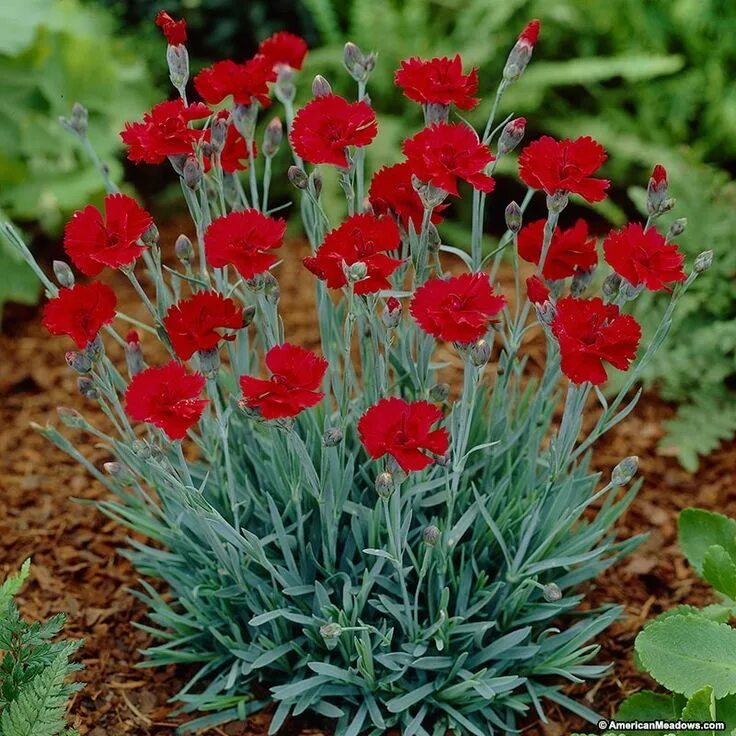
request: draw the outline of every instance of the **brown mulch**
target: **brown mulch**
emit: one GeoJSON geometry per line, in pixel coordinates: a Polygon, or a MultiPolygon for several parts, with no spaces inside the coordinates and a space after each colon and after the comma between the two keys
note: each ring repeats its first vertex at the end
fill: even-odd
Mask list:
{"type": "MultiPolygon", "coordinates": [[[[90,414],[90,405],[77,393],[75,376],[64,366],[63,353],[70,347],[66,338],[50,338],[39,325],[39,311],[8,310],[0,343],[0,578],[15,570],[26,557],[33,556],[32,578],[19,598],[24,615],[36,619],[60,612],[68,613],[67,635],[86,639],[81,655],[87,687],[75,697],[72,707],[73,723],[83,736],[172,734],[182,719],[171,716],[175,706],[167,700],[189,679],[185,668],[139,669],[140,650],[150,644],[150,637],[132,624],[145,622],[145,609],[126,590],[137,585],[138,575],[116,549],[125,546],[125,532],[90,505],[75,503],[72,499],[95,500],[107,497],[106,490],[80,467],[30,428],[30,422],[59,424],[54,412],[57,405],[71,406],[90,414]]],[[[682,470],[674,459],[657,455],[656,444],[662,432],[660,424],[673,410],[650,396],[645,398],[632,416],[600,443],[594,456],[597,467],[609,470],[625,455],[639,454],[646,483],[632,507],[618,525],[621,537],[646,532],[651,536],[631,557],[600,577],[589,589],[590,605],[616,601],[626,605],[626,617],[601,636],[601,661],[613,661],[611,674],[599,682],[573,688],[572,693],[601,714],[609,714],[625,696],[650,685],[631,665],[632,641],[646,619],[678,603],[702,604],[708,600],[708,589],[696,581],[676,547],[676,516],[683,507],[695,505],[736,516],[736,445],[731,443],[707,459],[694,477],[682,470]]],[[[291,257],[281,267],[282,309],[289,339],[308,345],[316,342],[311,284],[291,257]]],[[[585,725],[553,708],[549,725],[529,722],[526,734],[557,736],[585,725]]],[[[232,736],[261,735],[267,731],[268,715],[208,732],[232,736]]],[[[107,458],[105,452],[80,435],[80,449],[99,467],[107,458]]],[[[135,313],[136,298],[123,281],[115,284],[126,312],[135,313]]],[[[291,734],[321,734],[320,729],[300,723],[292,725],[291,734]]],[[[163,230],[164,241],[177,234],[163,230]]]]}

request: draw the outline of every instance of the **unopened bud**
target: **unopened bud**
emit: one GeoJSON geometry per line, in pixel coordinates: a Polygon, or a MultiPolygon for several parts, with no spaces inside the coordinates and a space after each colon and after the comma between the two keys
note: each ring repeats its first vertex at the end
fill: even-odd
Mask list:
{"type": "Polygon", "coordinates": [[[244,308],[243,313],[243,328],[248,327],[252,323],[254,318],[256,314],[256,307],[253,305],[249,305],[244,308]]]}
{"type": "Polygon", "coordinates": [[[562,597],[562,591],[558,584],[554,583],[548,583],[543,586],[543,595],[544,599],[548,602],[555,602],[559,601],[562,597]]]}
{"type": "Polygon", "coordinates": [[[146,367],[141,348],[138,334],[132,329],[126,337],[126,344],[124,349],[129,375],[131,378],[143,371],[146,367]]]}
{"type": "Polygon", "coordinates": [[[439,253],[442,243],[442,239],[436,226],[430,222],[427,231],[427,248],[429,253],[434,254],[439,253]]]}
{"type": "Polygon", "coordinates": [[[146,246],[153,247],[158,245],[160,238],[160,234],[158,228],[153,222],[143,233],[141,236],[141,240],[146,246]]]}
{"type": "Polygon", "coordinates": [[[368,271],[367,265],[363,261],[358,261],[350,265],[348,265],[343,262],[343,270],[347,280],[354,283],[362,280],[366,278],[368,271]]]}
{"type": "Polygon", "coordinates": [[[381,317],[384,325],[389,329],[394,329],[401,323],[402,307],[401,303],[396,297],[389,297],[386,301],[381,317]]]}
{"type": "Polygon", "coordinates": [[[267,126],[264,133],[264,137],[262,149],[265,157],[271,158],[277,153],[283,138],[283,129],[281,121],[278,117],[274,117],[267,126]]]}
{"type": "Polygon", "coordinates": [[[77,380],[77,386],[79,391],[82,396],[90,400],[99,400],[99,393],[94,384],[93,380],[86,376],[79,376],[77,380]]]}
{"type": "Polygon", "coordinates": [[[314,198],[318,200],[322,192],[323,182],[321,174],[318,169],[314,169],[310,174],[308,180],[308,188],[314,198]]]}
{"type": "Polygon", "coordinates": [[[520,117],[512,120],[504,126],[498,140],[497,150],[498,156],[507,154],[515,149],[524,137],[525,132],[526,118],[520,117]]]}
{"type": "Polygon", "coordinates": [[[88,111],[84,106],[76,101],[72,107],[71,113],[69,118],[60,117],[59,121],[64,128],[81,138],[85,138],[88,130],[88,111]]]}
{"type": "Polygon", "coordinates": [[[57,414],[64,425],[71,428],[79,428],[84,427],[86,423],[82,415],[76,410],[70,408],[59,406],[61,407],[57,407],[57,414]]]}
{"type": "Polygon", "coordinates": [[[319,632],[328,650],[332,650],[336,648],[338,644],[338,642],[343,630],[339,623],[331,622],[320,627],[319,632]]]}
{"type": "Polygon", "coordinates": [[[522,211],[518,204],[514,200],[505,208],[505,220],[507,228],[513,233],[517,233],[520,231],[522,224],[522,211]]]}
{"type": "Polygon", "coordinates": [[[635,299],[645,290],[645,283],[635,285],[623,278],[619,294],[627,301],[631,301],[635,299]]]}
{"type": "Polygon", "coordinates": [[[588,269],[578,269],[577,268],[572,280],[570,290],[572,297],[580,297],[589,287],[593,279],[595,273],[596,267],[594,266],[588,269]]]}
{"type": "Polygon", "coordinates": [[[687,225],[687,218],[678,218],[672,222],[669,229],[666,238],[668,242],[682,234],[685,230],[687,225]]]}
{"type": "Polygon", "coordinates": [[[263,276],[263,286],[266,299],[270,304],[274,305],[278,304],[280,297],[280,287],[275,277],[270,272],[266,272],[263,276]]]}
{"type": "Polygon", "coordinates": [[[233,115],[233,121],[237,129],[247,142],[253,142],[258,112],[258,107],[255,103],[248,105],[237,105],[234,110],[233,115]]]}
{"type": "Polygon", "coordinates": [[[345,68],[353,79],[358,82],[366,82],[372,72],[375,68],[377,57],[374,51],[364,55],[357,45],[351,42],[347,42],[344,47],[344,53],[343,57],[345,68]]]}
{"type": "Polygon", "coordinates": [[[114,461],[110,462],[105,462],[103,465],[104,470],[116,481],[123,482],[130,480],[130,475],[128,471],[121,463],[114,461]]]}
{"type": "Polygon", "coordinates": [[[646,202],[647,210],[650,215],[660,214],[663,210],[662,208],[667,196],[668,184],[667,172],[663,166],[658,164],[654,168],[651,176],[648,182],[646,202]]]}
{"type": "Polygon", "coordinates": [[[558,214],[564,210],[569,201],[569,196],[566,191],[558,190],[553,194],[546,197],[546,204],[549,212],[556,213],[558,214]]]}
{"type": "Polygon", "coordinates": [[[70,267],[66,262],[59,260],[53,260],[53,270],[58,283],[65,288],[70,288],[74,286],[75,282],[75,277],[70,267]]]}
{"type": "Polygon", "coordinates": [[[224,148],[227,138],[227,133],[230,122],[230,116],[227,112],[226,114],[218,113],[212,120],[210,132],[210,144],[215,152],[220,153],[224,148]]]}
{"type": "Polygon", "coordinates": [[[326,447],[334,447],[340,444],[343,440],[343,432],[338,428],[328,428],[323,435],[323,445],[326,447]]]}
{"type": "Polygon", "coordinates": [[[187,50],[183,44],[172,45],[168,44],[166,55],[169,72],[169,76],[172,84],[181,94],[186,87],[189,77],[189,58],[187,50]]]}
{"type": "Polygon", "coordinates": [[[177,238],[175,244],[175,254],[181,263],[186,266],[190,265],[193,261],[194,257],[194,249],[191,240],[185,234],[180,234],[177,238]]]}
{"type": "Polygon", "coordinates": [[[182,176],[185,163],[187,159],[187,156],[178,154],[174,155],[169,155],[168,159],[177,175],[182,176]]]}
{"type": "Polygon", "coordinates": [[[713,250],[708,250],[699,254],[695,259],[693,268],[696,273],[701,273],[710,269],[713,262],[713,250]]]}
{"type": "Polygon", "coordinates": [[[422,203],[425,209],[433,209],[441,204],[448,197],[448,192],[438,187],[421,181],[414,175],[412,175],[412,183],[413,187],[419,196],[422,203]]]}
{"type": "Polygon", "coordinates": [[[432,386],[429,391],[429,398],[435,402],[443,402],[447,400],[450,390],[449,384],[445,383],[437,383],[432,386]]]}
{"type": "Polygon", "coordinates": [[[534,47],[538,39],[540,24],[539,20],[531,20],[527,25],[519,36],[517,41],[509,54],[503,72],[503,78],[508,82],[516,80],[521,76],[531,59],[534,47]]]}
{"type": "Polygon", "coordinates": [[[277,79],[273,89],[276,97],[283,104],[290,104],[294,99],[296,90],[294,82],[295,76],[295,72],[290,66],[281,64],[278,68],[277,79]]]}
{"type": "Polygon", "coordinates": [[[622,277],[616,273],[612,273],[607,276],[602,285],[601,290],[604,297],[609,300],[614,298],[618,293],[623,281],[622,277]]]}
{"type": "Polygon", "coordinates": [[[308,180],[306,172],[298,166],[293,165],[288,168],[287,176],[292,185],[298,189],[303,190],[307,188],[308,180]]]}
{"type": "Polygon", "coordinates": [[[635,475],[638,469],[639,459],[637,456],[628,456],[619,462],[613,469],[611,477],[611,484],[615,487],[623,486],[629,483],[635,475]]]}
{"type": "Polygon", "coordinates": [[[394,490],[394,482],[392,474],[386,471],[379,473],[375,480],[375,490],[379,497],[384,498],[389,498],[392,494],[394,490]]]}
{"type": "Polygon", "coordinates": [[[186,186],[193,191],[197,190],[202,179],[202,170],[196,156],[188,156],[184,165],[182,172],[182,177],[186,186]]]}
{"type": "Polygon", "coordinates": [[[490,359],[492,350],[491,346],[485,339],[480,339],[471,346],[468,352],[469,358],[472,364],[476,367],[481,367],[486,365],[490,359]]]}
{"type": "Polygon", "coordinates": [[[312,93],[315,98],[332,95],[332,88],[326,78],[319,74],[313,79],[312,86],[312,93]]]}
{"type": "Polygon", "coordinates": [[[81,352],[72,351],[68,351],[65,355],[66,362],[70,368],[78,373],[83,374],[89,373],[92,369],[92,362],[88,356],[81,352]]]}
{"type": "Polygon", "coordinates": [[[441,533],[438,527],[434,525],[429,525],[424,529],[423,534],[423,540],[426,545],[433,547],[440,541],[441,533]]]}

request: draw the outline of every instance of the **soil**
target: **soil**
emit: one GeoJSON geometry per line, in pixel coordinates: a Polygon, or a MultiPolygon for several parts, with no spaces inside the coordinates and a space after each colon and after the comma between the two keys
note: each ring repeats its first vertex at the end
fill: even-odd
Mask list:
{"type": "MultiPolygon", "coordinates": [[[[17,569],[24,558],[33,557],[32,577],[19,599],[23,613],[33,620],[61,612],[68,614],[67,635],[86,639],[81,656],[86,686],[74,699],[71,709],[73,724],[83,736],[142,736],[172,734],[183,719],[172,715],[176,705],[168,700],[188,679],[186,668],[140,669],[140,650],[149,645],[149,636],[134,625],[145,622],[145,608],[128,591],[137,586],[138,575],[118,550],[126,547],[126,533],[88,502],[107,497],[106,490],[83,469],[30,428],[30,422],[59,424],[54,409],[61,404],[90,414],[90,405],[77,392],[75,377],[65,364],[62,355],[70,348],[67,338],[50,338],[40,326],[40,310],[7,309],[0,352],[0,578],[17,569]]],[[[710,601],[708,588],[698,582],[676,547],[676,517],[681,508],[694,505],[736,516],[736,444],[730,443],[704,461],[698,474],[687,474],[674,459],[656,453],[662,420],[672,414],[672,408],[647,395],[633,414],[597,446],[595,464],[608,470],[626,455],[639,454],[645,483],[635,502],[619,524],[618,533],[625,537],[645,532],[650,536],[635,554],[601,576],[588,590],[590,605],[614,601],[626,605],[625,617],[600,637],[600,661],[614,663],[608,676],[597,683],[573,686],[569,692],[601,715],[610,714],[625,696],[654,684],[634,670],[631,661],[632,642],[646,619],[681,602],[701,605],[710,601]]],[[[311,279],[305,279],[296,257],[288,257],[281,267],[282,310],[289,340],[310,346],[316,345],[311,279]]],[[[547,725],[531,720],[524,732],[534,736],[555,736],[592,727],[552,707],[547,725]]],[[[206,732],[234,736],[266,734],[269,714],[206,732]]],[[[124,310],[135,315],[137,301],[129,286],[112,276],[124,310]]],[[[78,437],[80,449],[97,467],[108,458],[88,438],[78,437]]],[[[293,723],[290,734],[323,734],[318,724],[293,723]]],[[[170,228],[161,230],[164,242],[172,242],[177,233],[170,228]]]]}

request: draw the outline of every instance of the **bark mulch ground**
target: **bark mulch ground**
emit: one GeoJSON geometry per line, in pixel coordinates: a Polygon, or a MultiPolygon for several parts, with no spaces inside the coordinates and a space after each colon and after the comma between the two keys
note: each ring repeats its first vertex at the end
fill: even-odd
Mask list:
{"type": "MultiPolygon", "coordinates": [[[[67,635],[86,639],[81,655],[87,687],[75,697],[72,707],[73,722],[83,736],[141,736],[173,734],[180,722],[169,699],[188,679],[188,671],[178,668],[140,669],[140,650],[149,644],[149,636],[132,624],[145,621],[145,610],[127,590],[137,585],[138,575],[117,550],[126,546],[125,533],[92,506],[74,502],[106,498],[106,490],[86,472],[31,429],[30,423],[58,422],[54,410],[59,404],[90,412],[90,406],[77,394],[75,377],[64,364],[63,354],[70,346],[65,338],[50,338],[39,325],[39,311],[8,310],[0,344],[0,578],[17,568],[26,557],[33,557],[32,578],[20,598],[23,613],[33,619],[64,611],[68,616],[67,635]]],[[[676,547],[676,517],[681,508],[694,505],[736,515],[736,445],[730,443],[705,461],[697,475],[686,474],[673,459],[656,454],[662,419],[672,414],[670,407],[647,396],[633,414],[596,448],[595,465],[610,470],[624,455],[639,454],[645,483],[636,501],[618,526],[619,535],[626,536],[647,532],[650,536],[634,555],[600,577],[588,590],[591,605],[610,601],[625,604],[626,617],[601,636],[601,660],[614,663],[609,675],[598,683],[575,686],[570,692],[601,714],[609,714],[626,695],[653,684],[636,672],[631,663],[632,642],[646,619],[679,603],[703,604],[709,600],[707,588],[698,583],[676,547]]],[[[289,339],[309,345],[317,343],[312,308],[312,285],[292,257],[281,268],[282,303],[289,339]]],[[[590,727],[553,708],[548,725],[530,721],[526,734],[555,736],[590,727]]],[[[208,732],[232,736],[265,735],[269,720],[267,714],[208,732]]],[[[99,466],[108,457],[82,436],[80,449],[99,466]]],[[[135,313],[133,295],[123,282],[115,284],[127,311],[135,313]]],[[[322,734],[315,724],[295,723],[290,730],[292,734],[322,734]]]]}

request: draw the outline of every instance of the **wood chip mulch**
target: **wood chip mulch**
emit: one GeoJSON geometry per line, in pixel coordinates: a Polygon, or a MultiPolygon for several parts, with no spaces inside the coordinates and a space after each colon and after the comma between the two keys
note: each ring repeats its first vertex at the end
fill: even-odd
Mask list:
{"type": "MultiPolygon", "coordinates": [[[[61,611],[68,615],[67,635],[86,639],[81,656],[86,687],[76,695],[71,709],[73,724],[83,736],[146,736],[172,734],[183,719],[172,716],[175,704],[168,701],[191,675],[184,668],[140,669],[140,650],[149,644],[150,637],[132,624],[145,622],[145,609],[127,591],[137,584],[138,575],[116,549],[126,546],[125,532],[93,507],[73,500],[91,501],[107,497],[105,489],[84,470],[30,428],[30,422],[59,424],[54,411],[58,405],[75,407],[89,415],[90,407],[76,391],[76,380],[62,358],[69,345],[65,338],[50,338],[40,326],[40,311],[7,309],[0,346],[0,578],[17,569],[24,558],[33,557],[32,577],[19,599],[24,615],[36,620],[61,611]]],[[[731,443],[707,459],[694,477],[681,469],[675,460],[656,454],[662,419],[672,414],[672,408],[648,396],[635,412],[596,448],[595,464],[608,472],[624,455],[639,454],[646,483],[617,530],[622,537],[647,532],[650,537],[632,556],[600,577],[589,589],[589,604],[625,603],[626,617],[601,636],[601,660],[614,663],[610,675],[599,682],[571,688],[570,693],[601,714],[610,714],[624,697],[652,683],[634,670],[631,661],[632,642],[646,619],[681,602],[701,605],[710,601],[708,588],[697,581],[676,548],[676,520],[679,509],[694,505],[736,516],[736,444],[731,443]]],[[[290,340],[314,346],[316,335],[312,315],[312,284],[290,260],[282,268],[283,312],[290,340]]],[[[558,736],[588,726],[553,707],[548,725],[530,721],[525,732],[537,736],[558,736]]],[[[231,736],[260,736],[268,731],[268,714],[207,732],[231,736]]],[[[86,438],[80,436],[81,450],[99,467],[108,457],[86,438]]],[[[135,298],[123,283],[115,282],[126,312],[135,313],[135,298]]],[[[318,736],[323,733],[317,724],[296,723],[286,733],[318,736]]]]}

